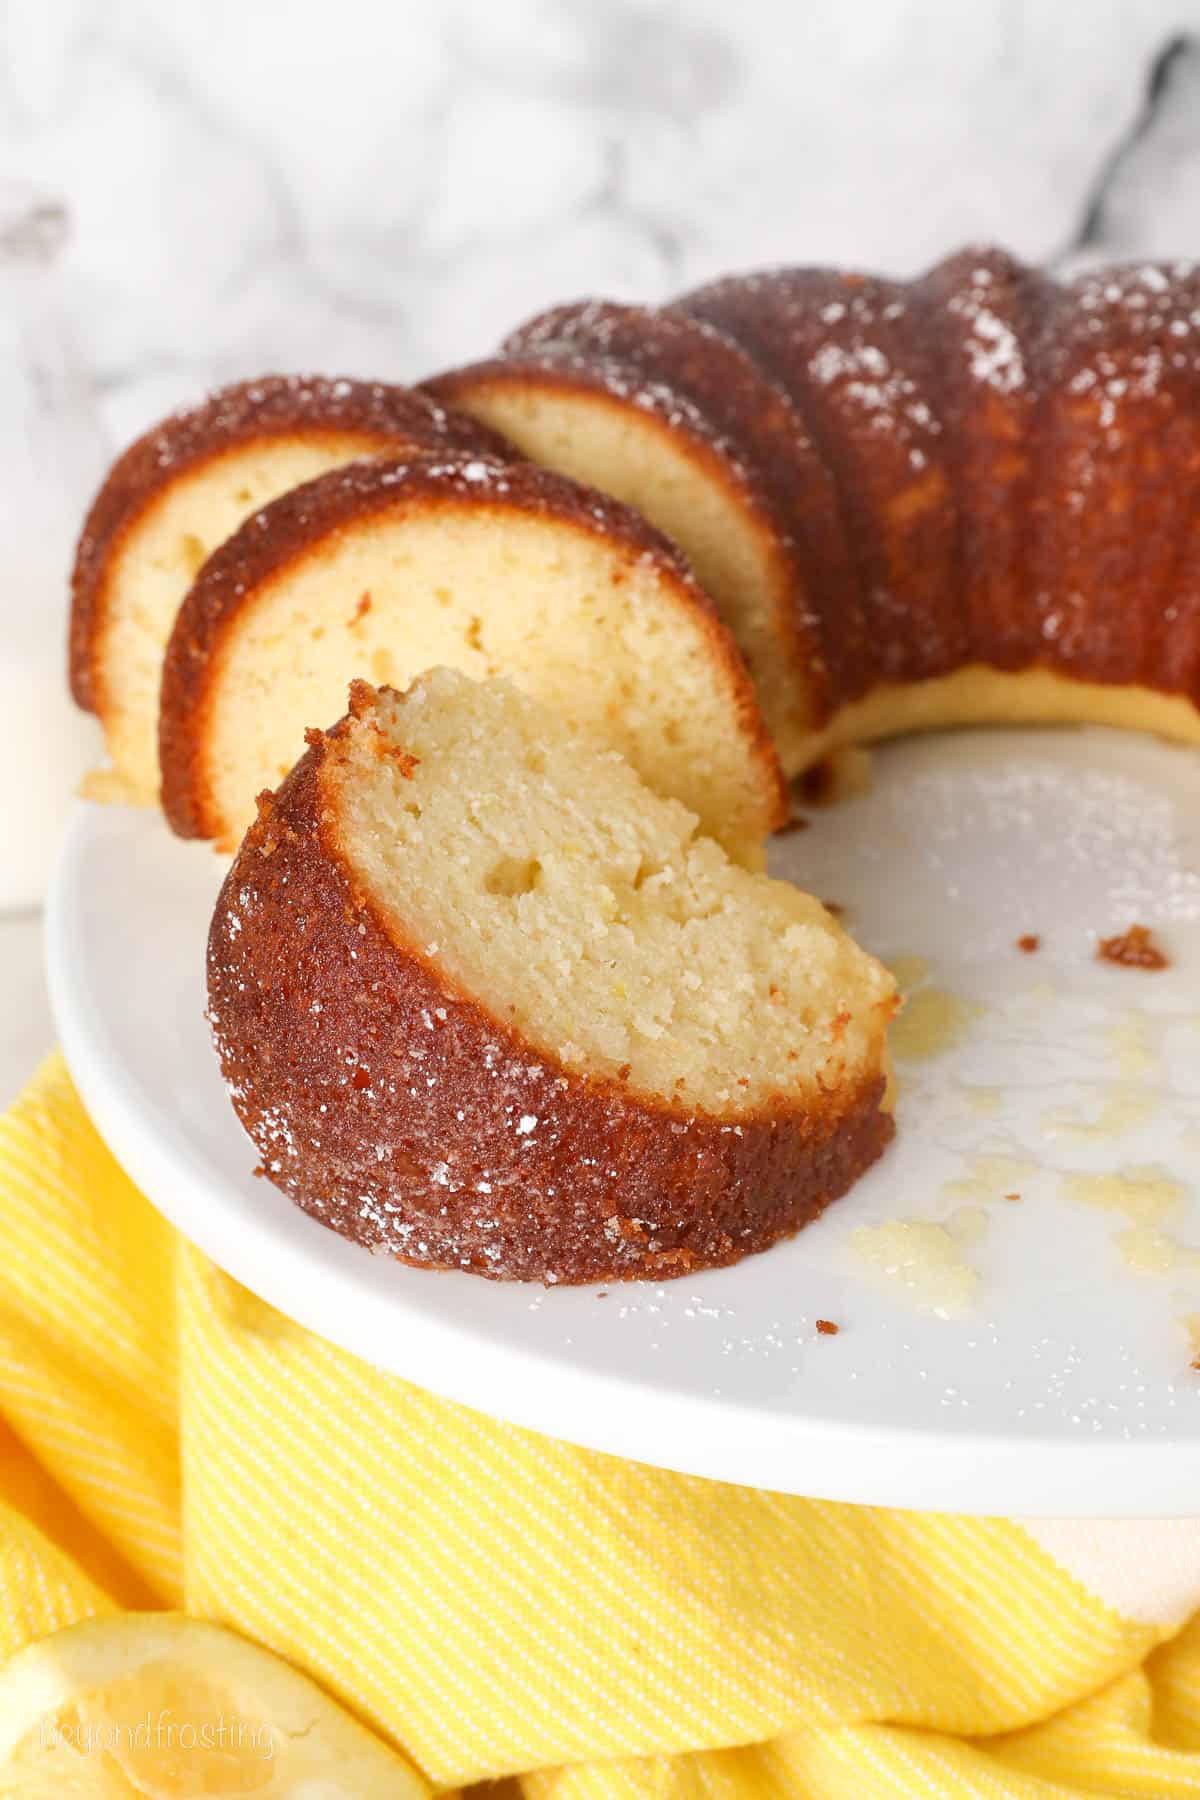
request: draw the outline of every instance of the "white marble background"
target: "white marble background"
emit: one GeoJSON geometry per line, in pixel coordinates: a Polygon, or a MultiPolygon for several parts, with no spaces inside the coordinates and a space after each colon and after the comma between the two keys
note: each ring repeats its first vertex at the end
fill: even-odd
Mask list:
{"type": "MultiPolygon", "coordinates": [[[[994,239],[1056,265],[1145,254],[1200,253],[1200,0],[807,0],[392,0],[214,0],[188,8],[157,0],[7,0],[0,12],[0,170],[64,198],[73,225],[64,265],[67,304],[115,446],[167,407],[234,376],[293,366],[406,379],[487,349],[525,313],[583,292],[652,300],[727,269],[775,261],[835,261],[908,273],[968,239],[994,239]]],[[[0,1101],[51,1035],[36,972],[36,921],[0,926],[0,1101]]]]}

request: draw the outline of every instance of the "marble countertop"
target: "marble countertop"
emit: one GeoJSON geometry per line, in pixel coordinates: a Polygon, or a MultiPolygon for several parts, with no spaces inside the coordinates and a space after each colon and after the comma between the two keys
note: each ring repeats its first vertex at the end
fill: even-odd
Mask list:
{"type": "MultiPolygon", "coordinates": [[[[994,0],[967,9],[951,1],[744,0],[736,9],[714,0],[443,0],[439,7],[346,0],[336,11],[301,1],[285,9],[214,0],[205,8],[166,8],[141,0],[97,11],[84,0],[15,0],[7,10],[0,88],[0,180],[17,177],[64,199],[72,228],[62,265],[65,303],[113,448],[164,410],[215,383],[274,367],[407,379],[490,348],[522,315],[581,293],[651,301],[729,269],[781,261],[838,262],[908,274],[968,240],[992,239],[1063,269],[1110,258],[1200,253],[1200,5],[1167,0],[1066,0],[1053,7],[994,0]]],[[[0,922],[0,1100],[52,1039],[41,983],[36,918],[0,922]]]]}
{"type": "Polygon", "coordinates": [[[443,0],[439,7],[346,0],[337,12],[299,0],[287,10],[216,0],[204,8],[168,8],[137,0],[99,12],[78,0],[13,0],[0,98],[0,171],[39,181],[65,197],[74,227],[67,256],[81,338],[117,438],[213,381],[285,367],[407,378],[488,349],[524,314],[584,293],[653,300],[724,271],[776,261],[833,261],[908,273],[967,240],[995,239],[1034,259],[1187,252],[1200,248],[1200,51],[1185,33],[1196,0],[1071,0],[1041,8],[1022,1],[880,0],[746,0],[734,9],[715,0],[443,0]]]}

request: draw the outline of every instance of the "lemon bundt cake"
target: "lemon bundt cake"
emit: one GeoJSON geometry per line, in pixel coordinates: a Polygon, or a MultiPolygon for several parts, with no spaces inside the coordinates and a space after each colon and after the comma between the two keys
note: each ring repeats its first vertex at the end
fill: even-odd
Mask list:
{"type": "Polygon", "coordinates": [[[158,796],[157,732],[159,687],[163,651],[181,600],[207,556],[254,510],[298,483],[354,458],[423,447],[505,454],[506,448],[487,428],[408,388],[348,380],[273,376],[221,390],[198,407],[174,415],[134,444],[117,460],[90,509],[78,546],[72,582],[70,677],[75,700],[100,717],[123,797],[151,804],[158,796]]]}
{"type": "Polygon", "coordinates": [[[962,723],[1096,720],[1200,742],[1200,584],[1196,579],[1200,482],[1200,267],[1170,264],[1108,269],[1062,285],[999,251],[965,250],[913,283],[821,270],[784,270],[717,281],[658,311],[590,302],[549,313],[514,334],[496,359],[434,379],[428,390],[500,430],[528,455],[623,497],[678,541],[744,649],[789,774],[834,746],[915,727],[962,723]]]}
{"type": "Polygon", "coordinates": [[[651,792],[619,754],[586,746],[553,711],[509,684],[436,669],[402,693],[355,683],[350,713],[328,733],[310,732],[310,748],[275,795],[266,794],[221,891],[209,937],[209,1010],[224,1075],[269,1179],[314,1216],[353,1239],[412,1263],[554,1282],[676,1275],[760,1250],[809,1221],[877,1156],[893,1130],[884,1102],[886,1029],[896,1001],[891,978],[813,898],[733,864],[680,804],[651,792]]]}
{"type": "Polygon", "coordinates": [[[160,754],[163,805],[180,835],[212,837],[231,850],[254,815],[255,797],[290,769],[306,726],[337,715],[353,677],[404,685],[425,667],[448,663],[478,677],[502,673],[551,703],[571,726],[624,754],[650,785],[691,807],[708,831],[744,860],[761,860],[764,837],[786,817],[788,794],[738,647],[674,548],[627,508],[547,470],[482,457],[425,457],[354,464],[292,490],[255,515],[209,559],[182,605],[167,650],[162,681],[160,754]]]}
{"type": "Polygon", "coordinates": [[[228,402],[234,424],[184,423],[128,453],[92,510],[77,568],[71,659],[76,697],[102,714],[119,769],[143,796],[158,786],[174,829],[234,846],[256,794],[290,770],[304,728],[334,716],[353,678],[353,707],[262,802],[221,896],[210,937],[210,1001],[224,1072],[270,1178],[328,1225],[412,1262],[561,1281],[669,1274],[729,1261],[796,1229],[848,1186],[888,1141],[884,1048],[894,986],[813,899],[746,870],[785,811],[784,781],[837,747],[917,727],[1096,720],[1200,743],[1200,267],[1173,263],[1104,270],[1063,285],[999,252],[966,250],[912,283],[819,270],[782,270],[714,282],[658,310],[588,301],[535,318],[488,361],[435,378],[422,401],[389,389],[305,434],[281,396],[228,402]]]}

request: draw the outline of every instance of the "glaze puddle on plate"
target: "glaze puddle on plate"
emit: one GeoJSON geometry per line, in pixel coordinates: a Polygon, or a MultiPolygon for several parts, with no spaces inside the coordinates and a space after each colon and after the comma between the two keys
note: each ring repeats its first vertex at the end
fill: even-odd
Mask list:
{"type": "Polygon", "coordinates": [[[69,1062],[100,1127],[159,1208],[225,1268],[266,1300],[370,1360],[484,1410],[620,1454],[717,1477],[839,1498],[989,1512],[1146,1514],[1194,1512],[1200,1503],[1200,1385],[1191,1326],[1200,1310],[1200,1064],[1200,762],[1195,753],[1112,732],[967,732],[898,743],[875,753],[873,784],[777,842],[772,867],[842,908],[848,930],[907,976],[910,1022],[898,1035],[898,1141],[853,1192],[792,1242],[730,1269],[662,1285],[549,1291],[402,1269],[333,1238],[252,1173],[256,1158],[226,1102],[202,1018],[204,936],[221,869],[207,849],[172,841],[157,818],[120,809],[81,808],[64,849],[49,924],[52,993],[69,1062]],[[928,1305],[928,1284],[894,1278],[853,1237],[900,1222],[942,1227],[970,1279],[960,1305],[928,1305]],[[1097,963],[1095,943],[1137,922],[1152,927],[1173,961],[1162,973],[1097,963]]]}

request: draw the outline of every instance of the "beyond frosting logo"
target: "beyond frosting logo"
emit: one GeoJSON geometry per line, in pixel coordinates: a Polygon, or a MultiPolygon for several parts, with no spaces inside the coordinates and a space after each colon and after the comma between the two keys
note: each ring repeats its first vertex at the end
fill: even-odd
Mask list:
{"type": "Polygon", "coordinates": [[[269,1762],[276,1754],[275,1736],[271,1726],[221,1714],[202,1717],[181,1717],[166,1707],[148,1712],[135,1722],[108,1718],[92,1720],[42,1720],[39,1743],[44,1750],[67,1746],[82,1754],[132,1752],[184,1753],[190,1755],[207,1752],[238,1758],[254,1757],[269,1762]]]}

